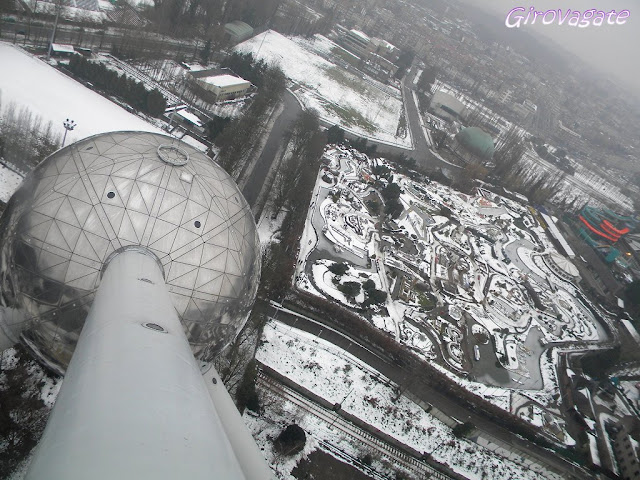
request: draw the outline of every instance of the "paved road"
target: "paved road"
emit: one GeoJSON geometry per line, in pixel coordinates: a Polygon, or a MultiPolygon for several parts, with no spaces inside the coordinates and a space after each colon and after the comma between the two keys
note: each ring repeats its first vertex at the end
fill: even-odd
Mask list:
{"type": "Polygon", "coordinates": [[[294,121],[302,111],[301,107],[293,95],[286,90],[283,98],[284,108],[274,123],[260,156],[257,160],[242,192],[250,206],[253,207],[257,200],[272,164],[279,149],[288,140],[288,132],[291,128],[294,121]]]}
{"type": "Polygon", "coordinates": [[[334,330],[330,326],[321,324],[315,321],[287,313],[259,301],[258,305],[278,321],[296,328],[313,334],[334,344],[360,359],[403,388],[409,390],[412,394],[435,407],[447,415],[462,422],[471,421],[480,431],[485,432],[507,444],[524,456],[530,456],[534,459],[545,464],[550,469],[564,478],[586,479],[591,476],[585,471],[579,470],[573,465],[556,454],[529,442],[455,402],[449,397],[445,396],[426,383],[413,372],[400,369],[391,359],[373,349],[359,343],[361,340],[350,338],[334,330]]]}
{"type": "Polygon", "coordinates": [[[403,92],[408,118],[407,120],[411,130],[414,146],[413,156],[418,163],[431,167],[438,166],[439,160],[429,152],[429,147],[426,141],[421,127],[420,116],[419,112],[413,97],[413,80],[418,71],[412,68],[405,76],[402,83],[403,92]]]}

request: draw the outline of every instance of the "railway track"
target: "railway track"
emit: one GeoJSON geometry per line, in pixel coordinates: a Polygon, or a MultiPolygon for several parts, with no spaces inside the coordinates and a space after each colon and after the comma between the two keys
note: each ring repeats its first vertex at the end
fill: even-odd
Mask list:
{"type": "MultiPolygon", "coordinates": [[[[378,452],[392,464],[401,466],[419,479],[425,479],[450,480],[448,476],[436,470],[425,462],[390,444],[361,428],[344,419],[335,412],[317,404],[263,372],[259,371],[257,381],[259,386],[268,390],[288,401],[298,406],[307,412],[328,423],[330,428],[338,430],[343,435],[349,436],[354,443],[366,445],[378,452]]],[[[321,441],[323,445],[333,452],[350,461],[355,460],[351,456],[341,451],[335,446],[325,441],[321,441]]],[[[386,477],[377,472],[368,472],[375,478],[385,479],[386,477]]]]}

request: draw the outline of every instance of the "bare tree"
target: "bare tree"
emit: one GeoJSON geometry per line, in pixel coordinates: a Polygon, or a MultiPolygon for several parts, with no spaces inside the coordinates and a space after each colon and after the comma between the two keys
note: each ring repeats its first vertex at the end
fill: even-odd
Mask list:
{"type": "Polygon", "coordinates": [[[494,173],[498,178],[504,179],[509,175],[520,161],[525,151],[525,145],[522,136],[517,127],[512,126],[499,142],[494,153],[493,160],[496,165],[494,173]]]}
{"type": "Polygon", "coordinates": [[[4,109],[0,108],[0,140],[3,145],[3,154],[4,160],[13,164],[23,170],[28,171],[47,156],[59,148],[61,141],[61,133],[56,134],[52,122],[44,122],[40,116],[34,115],[32,111],[25,107],[18,109],[14,103],[9,103],[4,109]]]}
{"type": "Polygon", "coordinates": [[[257,345],[261,332],[266,320],[266,316],[254,310],[246,324],[232,343],[219,355],[214,359],[213,363],[228,391],[233,393],[241,381],[245,370],[250,360],[254,358],[257,345]]]}
{"type": "Polygon", "coordinates": [[[288,202],[291,196],[292,186],[296,185],[299,179],[299,170],[300,158],[290,154],[283,163],[277,173],[272,193],[271,202],[271,206],[274,217],[278,215],[288,202]]]}

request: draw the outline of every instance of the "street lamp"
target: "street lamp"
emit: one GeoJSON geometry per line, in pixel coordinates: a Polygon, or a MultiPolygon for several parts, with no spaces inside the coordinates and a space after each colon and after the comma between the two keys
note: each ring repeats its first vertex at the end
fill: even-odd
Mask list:
{"type": "Polygon", "coordinates": [[[342,405],[354,390],[354,388],[352,388],[346,395],[341,402],[337,403],[334,404],[331,410],[336,413],[336,414],[333,420],[330,424],[328,428],[331,429],[331,428],[337,420],[339,415],[339,411],[342,409],[342,405]]]}
{"type": "Polygon", "coordinates": [[[73,121],[68,118],[64,121],[63,120],[63,125],[65,129],[64,137],[63,138],[62,147],[64,147],[66,139],[66,138],[68,132],[73,130],[77,124],[73,121]]]}

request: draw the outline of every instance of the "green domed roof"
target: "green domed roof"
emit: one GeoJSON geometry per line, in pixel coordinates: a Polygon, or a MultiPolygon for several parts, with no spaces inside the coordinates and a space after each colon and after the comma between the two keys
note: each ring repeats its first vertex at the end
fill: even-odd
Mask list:
{"type": "Polygon", "coordinates": [[[477,127],[469,127],[460,131],[455,137],[457,141],[473,154],[487,160],[492,158],[495,149],[492,137],[481,129],[477,127]]]}

